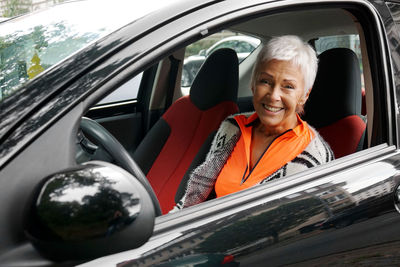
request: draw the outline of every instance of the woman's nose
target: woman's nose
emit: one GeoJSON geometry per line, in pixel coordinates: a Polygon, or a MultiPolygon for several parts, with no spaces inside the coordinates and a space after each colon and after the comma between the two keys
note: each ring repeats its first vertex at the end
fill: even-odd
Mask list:
{"type": "Polygon", "coordinates": [[[269,96],[270,100],[275,101],[279,101],[280,99],[280,87],[275,85],[276,86],[271,87],[271,89],[269,93],[269,96]]]}

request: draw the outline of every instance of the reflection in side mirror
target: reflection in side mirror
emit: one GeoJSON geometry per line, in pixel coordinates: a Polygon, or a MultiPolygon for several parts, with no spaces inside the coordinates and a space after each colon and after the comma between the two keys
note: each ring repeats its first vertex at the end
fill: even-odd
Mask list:
{"type": "Polygon", "coordinates": [[[24,224],[26,236],[43,256],[55,261],[78,260],[86,260],[138,247],[147,241],[152,234],[154,225],[155,211],[150,196],[141,183],[130,174],[121,168],[105,162],[93,161],[66,171],[54,174],[46,178],[36,187],[28,204],[24,224]]]}

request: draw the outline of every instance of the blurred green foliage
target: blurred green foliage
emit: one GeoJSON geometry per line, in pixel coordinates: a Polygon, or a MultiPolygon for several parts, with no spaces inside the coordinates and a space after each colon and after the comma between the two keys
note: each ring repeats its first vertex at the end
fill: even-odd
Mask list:
{"type": "Polygon", "coordinates": [[[12,17],[23,14],[29,12],[29,7],[32,3],[32,1],[30,0],[6,0],[5,8],[4,8],[2,16],[5,17],[12,17]]]}
{"type": "MultiPolygon", "coordinates": [[[[1,16],[6,17],[12,17],[24,14],[29,12],[33,10],[35,10],[35,4],[31,1],[33,0],[2,0],[5,1],[4,9],[1,15],[1,16]]],[[[65,1],[67,0],[47,0],[47,4],[57,4],[65,1]]],[[[43,1],[42,3],[39,4],[43,4],[43,1]]]]}

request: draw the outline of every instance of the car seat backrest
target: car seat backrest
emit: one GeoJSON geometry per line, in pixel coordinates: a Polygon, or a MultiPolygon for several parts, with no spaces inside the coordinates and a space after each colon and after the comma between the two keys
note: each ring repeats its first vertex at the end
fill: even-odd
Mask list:
{"type": "Polygon", "coordinates": [[[166,112],[152,128],[134,153],[134,158],[147,177],[159,200],[163,213],[167,212],[173,207],[175,194],[186,171],[200,148],[210,135],[217,130],[220,124],[227,116],[239,112],[236,104],[238,83],[238,61],[236,53],[230,49],[219,49],[207,58],[193,82],[189,95],[181,98],[174,102],[166,112]]]}
{"type": "Polygon", "coordinates": [[[361,114],[361,105],[362,101],[361,88],[361,79],[359,62],[356,55],[352,50],[344,48],[333,48],[322,53],[319,57],[319,64],[316,79],[308,100],[305,106],[305,113],[304,118],[310,125],[316,128],[321,135],[330,145],[334,153],[336,158],[338,158],[357,151],[363,141],[366,125],[361,114]]]}

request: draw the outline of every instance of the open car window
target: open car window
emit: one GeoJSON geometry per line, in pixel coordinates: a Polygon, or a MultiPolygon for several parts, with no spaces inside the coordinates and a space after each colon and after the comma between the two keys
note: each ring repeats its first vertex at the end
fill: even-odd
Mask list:
{"type": "MultiPolygon", "coordinates": [[[[153,140],[151,149],[136,151],[149,132],[155,136],[151,130],[159,120],[165,120],[162,116],[166,109],[165,105],[167,101],[171,79],[171,55],[180,62],[180,68],[177,74],[175,85],[174,100],[189,93],[191,83],[202,65],[212,53],[222,48],[228,48],[235,51],[240,62],[239,71],[239,89],[238,95],[248,96],[239,100],[245,102],[240,112],[249,112],[254,111],[252,104],[250,82],[251,71],[262,45],[274,36],[285,35],[297,35],[314,47],[318,56],[338,48],[343,48],[353,51],[357,64],[353,67],[358,69],[360,84],[357,93],[364,104],[351,116],[358,117],[361,132],[352,145],[353,149],[342,152],[344,146],[342,141],[346,139],[335,124],[337,119],[335,113],[340,111],[331,105],[330,99],[324,99],[322,108],[330,107],[328,113],[333,114],[332,119],[325,115],[326,111],[320,109],[308,111],[309,113],[320,115],[310,120],[310,125],[314,127],[332,147],[337,159],[363,150],[369,147],[366,141],[368,137],[365,128],[367,123],[366,116],[360,115],[368,115],[368,123],[373,127],[372,112],[361,114],[361,108],[366,111],[366,105],[363,93],[366,89],[372,97],[372,87],[364,88],[364,77],[363,68],[370,63],[363,61],[368,53],[363,32],[359,30],[358,23],[348,11],[338,8],[328,9],[284,12],[268,16],[259,17],[233,25],[226,29],[209,35],[196,41],[182,49],[172,51],[161,60],[152,64],[157,66],[154,76],[145,74],[148,70],[130,79],[111,94],[99,102],[99,109],[103,104],[121,101],[115,96],[120,91],[126,90],[137,95],[137,89],[144,78],[147,85],[148,102],[141,102],[147,98],[140,99],[131,110],[132,114],[125,115],[118,113],[113,117],[99,119],[118,138],[123,129],[125,136],[127,132],[122,124],[129,120],[129,125],[136,130],[121,139],[135,139],[137,144],[126,147],[133,155],[142,153],[146,154],[144,158],[147,162],[147,154],[155,154],[162,150],[161,140],[168,139],[168,131],[160,138],[156,138],[157,143],[153,140]],[[312,28],[304,32],[292,26],[298,23],[299,18],[305,21],[310,20],[323,20],[329,27],[317,30],[312,28]],[[332,21],[334,17],[341,18],[339,22],[332,21]],[[277,26],[265,29],[265,24],[277,26]],[[243,35],[246,33],[252,32],[252,35],[243,35]],[[112,125],[110,120],[116,120],[112,125]],[[283,22],[281,17],[286,17],[283,22]],[[121,117],[121,122],[116,121],[121,117]],[[190,79],[188,75],[192,75],[190,79]]],[[[152,164],[145,163],[147,169],[143,171],[152,184],[156,184],[148,174],[152,164]]],[[[172,188],[169,194],[175,196],[178,189],[172,188]]],[[[311,163],[311,167],[321,166],[321,163],[311,163]]],[[[368,109],[373,110],[373,103],[369,103],[368,109]]],[[[324,90],[320,85],[314,91],[324,90]]],[[[318,24],[309,26],[318,28],[318,24]]],[[[334,77],[327,77],[333,81],[334,77]]],[[[131,94],[132,100],[136,97],[131,94]]],[[[164,132],[161,126],[159,131],[164,132]]],[[[177,158],[179,154],[173,153],[177,158]]],[[[309,117],[305,116],[307,122],[309,117]]],[[[338,97],[337,101],[342,102],[338,97]]],[[[125,96],[125,100],[130,98],[125,96]]]]}
{"type": "MultiPolygon", "coordinates": [[[[340,9],[325,9],[327,10],[303,11],[296,11],[263,17],[232,26],[228,31],[237,32],[242,32],[261,31],[265,24],[271,26],[262,35],[258,36],[260,43],[265,43],[272,37],[281,35],[290,34],[301,36],[305,42],[309,42],[315,49],[318,56],[334,50],[340,48],[351,50],[355,59],[358,63],[352,66],[359,76],[354,78],[360,81],[358,88],[346,87],[346,90],[356,90],[358,107],[352,107],[352,117],[360,127],[361,130],[354,134],[357,141],[350,145],[355,147],[354,149],[347,150],[342,147],[347,146],[344,135],[338,134],[335,138],[332,133],[341,132],[340,127],[335,125],[341,119],[345,117],[340,110],[335,108],[329,104],[325,106],[330,109],[327,113],[334,114],[337,110],[337,116],[336,118],[323,115],[326,111],[320,107],[314,110],[308,110],[309,113],[316,114],[320,116],[304,116],[312,122],[311,126],[315,127],[330,145],[335,154],[335,157],[339,159],[368,148],[367,141],[367,115],[368,115],[370,126],[372,129],[372,114],[367,114],[367,105],[371,112],[373,109],[373,103],[366,104],[365,92],[366,88],[371,97],[373,87],[365,88],[364,75],[370,75],[369,73],[364,74],[363,68],[369,64],[362,56],[368,56],[367,45],[360,42],[365,42],[365,37],[363,32],[358,26],[358,22],[351,14],[344,10],[340,9]],[[307,19],[311,21],[316,21],[321,20],[322,24],[330,24],[330,26],[315,33],[311,29],[306,33],[301,31],[297,31],[295,26],[298,22],[297,18],[307,19]],[[330,18],[339,17],[343,20],[341,22],[329,21],[330,18]],[[281,20],[281,16],[286,18],[281,20]]],[[[251,94],[250,83],[250,76],[252,67],[255,61],[260,48],[254,47],[254,52],[247,54],[245,64],[239,56],[239,62],[243,63],[239,69],[239,83],[244,85],[240,90],[246,90],[246,92],[239,91],[238,95],[246,95],[251,94]]],[[[228,41],[223,45],[216,45],[215,47],[222,46],[233,49],[239,54],[238,49],[233,47],[233,41],[228,41]]],[[[241,101],[248,101],[242,106],[247,107],[252,107],[251,97],[241,99],[241,101]]],[[[197,44],[204,42],[213,35],[207,37],[188,46],[185,50],[197,44]]],[[[208,49],[199,51],[198,56],[207,55],[208,49]]],[[[340,201],[342,196],[339,194],[337,199],[329,199],[330,202],[340,201]]],[[[323,83],[318,83],[316,90],[323,90],[323,83]]],[[[190,57],[185,57],[185,64],[190,63],[190,57]]],[[[182,87],[185,83],[185,73],[182,76],[182,87]]],[[[252,108],[239,110],[242,112],[252,111],[252,108]]],[[[312,97],[315,104],[317,98],[315,95],[312,97]]],[[[328,82],[331,78],[334,82],[334,77],[327,77],[328,82]]],[[[338,97],[334,101],[342,101],[338,97]]],[[[327,98],[322,101],[332,101],[327,98]]],[[[349,135],[354,135],[349,129],[349,135]]],[[[337,72],[332,72],[334,76],[337,72]]],[[[326,62],[323,67],[326,68],[326,62]]]]}

